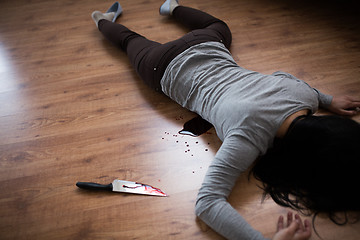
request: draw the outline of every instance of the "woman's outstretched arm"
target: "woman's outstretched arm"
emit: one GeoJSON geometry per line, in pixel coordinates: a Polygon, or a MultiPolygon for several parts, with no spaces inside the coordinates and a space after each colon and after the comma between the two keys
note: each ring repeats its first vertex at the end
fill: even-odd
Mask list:
{"type": "Polygon", "coordinates": [[[246,170],[253,162],[259,154],[259,150],[248,141],[240,136],[232,136],[225,139],[221,147],[217,153],[214,160],[210,165],[199,193],[196,205],[196,215],[203,221],[214,230],[228,239],[244,239],[261,240],[265,239],[261,233],[252,228],[240,214],[228,203],[227,199],[234,185],[240,174],[246,170]]]}

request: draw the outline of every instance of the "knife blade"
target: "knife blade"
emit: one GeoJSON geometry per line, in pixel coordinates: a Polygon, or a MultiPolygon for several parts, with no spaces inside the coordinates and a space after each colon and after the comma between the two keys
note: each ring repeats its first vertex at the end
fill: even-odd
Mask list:
{"type": "Polygon", "coordinates": [[[160,196],[164,197],[168,196],[167,194],[158,188],[145,184],[136,182],[122,180],[118,180],[116,179],[111,183],[107,185],[100,184],[91,182],[78,182],[77,181],[76,186],[83,189],[92,190],[103,190],[117,192],[128,193],[139,194],[156,196],[160,196]]]}

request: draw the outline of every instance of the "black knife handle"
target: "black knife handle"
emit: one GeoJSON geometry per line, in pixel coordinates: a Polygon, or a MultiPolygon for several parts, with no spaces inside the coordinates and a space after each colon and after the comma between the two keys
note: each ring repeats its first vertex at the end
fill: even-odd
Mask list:
{"type": "Polygon", "coordinates": [[[108,184],[109,185],[104,185],[96,183],[90,182],[78,182],[77,181],[76,186],[83,189],[92,190],[104,190],[111,191],[113,190],[113,186],[112,183],[108,184]]]}

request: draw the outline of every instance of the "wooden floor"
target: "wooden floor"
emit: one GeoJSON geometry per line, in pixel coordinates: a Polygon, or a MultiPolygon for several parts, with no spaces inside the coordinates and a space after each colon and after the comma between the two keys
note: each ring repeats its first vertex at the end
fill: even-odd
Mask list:
{"type": "MultiPolygon", "coordinates": [[[[177,135],[183,124],[195,115],[174,103],[166,97],[147,88],[131,68],[125,54],[109,44],[97,30],[90,16],[93,10],[105,10],[114,2],[94,0],[0,0],[0,239],[223,239],[197,220],[194,214],[195,199],[205,173],[221,143],[213,130],[197,138],[177,135]],[[166,198],[83,191],[74,186],[77,181],[89,181],[108,183],[117,178],[147,183],[160,188],[170,195],[166,198]]],[[[236,61],[243,67],[265,73],[271,73],[278,70],[289,72],[328,94],[347,94],[360,96],[360,9],[350,1],[230,0],[181,0],[182,4],[201,9],[226,21],[233,32],[232,52],[236,61]]],[[[163,43],[181,36],[187,30],[170,19],[159,15],[160,0],[121,0],[125,13],[118,21],[152,39],[163,43]]],[[[257,229],[269,238],[275,233],[275,221],[280,214],[285,214],[287,210],[278,206],[270,199],[261,204],[261,193],[253,179],[248,183],[243,175],[230,198],[234,207],[257,229]]],[[[320,216],[316,221],[316,228],[323,240],[360,240],[360,223],[343,227],[337,226],[320,216]]],[[[321,238],[313,234],[312,240],[321,238]]],[[[360,121],[359,115],[353,119],[360,121]]]]}

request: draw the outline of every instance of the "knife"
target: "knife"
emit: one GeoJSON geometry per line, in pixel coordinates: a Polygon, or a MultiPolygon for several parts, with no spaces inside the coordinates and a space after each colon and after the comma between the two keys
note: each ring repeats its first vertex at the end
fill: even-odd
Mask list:
{"type": "Polygon", "coordinates": [[[136,182],[120,180],[114,180],[113,182],[107,185],[97,184],[99,183],[87,182],[78,182],[77,181],[76,186],[83,189],[92,190],[103,190],[117,192],[140,194],[156,196],[160,196],[164,197],[168,196],[167,194],[158,188],[153,187],[149,185],[136,182]]]}

